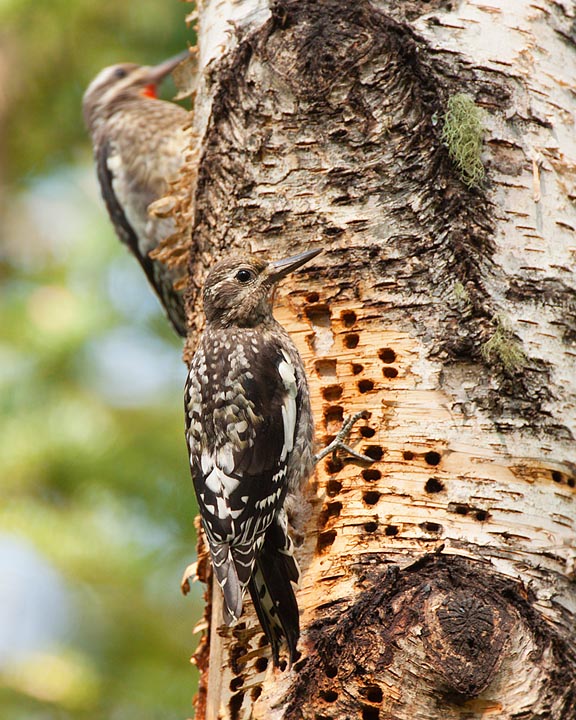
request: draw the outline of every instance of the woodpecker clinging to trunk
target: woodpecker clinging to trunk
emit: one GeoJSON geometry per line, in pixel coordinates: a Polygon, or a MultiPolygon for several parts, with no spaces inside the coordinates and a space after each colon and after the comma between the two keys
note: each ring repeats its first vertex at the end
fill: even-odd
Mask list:
{"type": "Polygon", "coordinates": [[[167,194],[170,182],[175,180],[182,164],[189,140],[184,128],[189,121],[189,113],[182,107],[156,98],[156,86],[188,55],[187,51],[156,66],[148,67],[131,64],[120,64],[106,68],[99,73],[86,90],[83,100],[83,116],[92,139],[99,183],[110,218],[121,241],[125,243],[138,260],[161,302],[175,330],[182,336],[186,336],[186,320],[182,291],[174,290],[174,283],[183,277],[185,271],[172,268],[150,258],[149,253],[162,241],[175,232],[173,219],[153,217],[147,212],[150,204],[167,194]]]}
{"type": "Polygon", "coordinates": [[[185,390],[186,433],[193,479],[216,579],[223,591],[225,620],[230,625],[241,615],[245,590],[249,590],[261,624],[271,644],[274,663],[278,665],[281,638],[285,637],[292,662],[297,658],[296,647],[299,636],[299,614],[292,584],[300,577],[288,531],[284,504],[287,492],[296,493],[310,475],[313,467],[313,425],[308,388],[302,361],[290,337],[272,316],[271,294],[277,282],[321,252],[314,250],[271,264],[251,255],[230,258],[216,264],[208,274],[203,293],[206,326],[191,364],[185,390]]]}

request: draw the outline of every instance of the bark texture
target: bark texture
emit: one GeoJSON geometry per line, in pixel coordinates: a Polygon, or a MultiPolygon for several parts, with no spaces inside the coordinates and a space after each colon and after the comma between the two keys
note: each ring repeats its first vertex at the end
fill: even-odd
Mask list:
{"type": "MultiPolygon", "coordinates": [[[[367,408],[370,418],[354,430],[352,443],[375,460],[370,466],[342,457],[323,460],[309,488],[310,515],[298,554],[303,576],[298,595],[302,622],[301,659],[290,669],[275,672],[252,609],[236,629],[220,629],[219,593],[213,590],[205,548],[199,547],[199,577],[208,583],[205,632],[195,659],[203,673],[196,718],[437,719],[566,719],[576,717],[575,550],[576,301],[573,274],[576,219],[576,143],[574,139],[576,55],[574,6],[566,1],[422,2],[205,0],[199,4],[199,78],[195,106],[195,141],[176,204],[182,234],[172,252],[189,254],[189,315],[195,329],[200,326],[199,292],[208,267],[228,251],[246,249],[277,257],[321,244],[326,251],[281,288],[276,315],[298,344],[309,374],[319,445],[331,440],[346,415],[367,408]],[[483,111],[485,180],[480,187],[466,187],[441,137],[450,97],[466,92],[483,111]]],[[[186,351],[189,358],[196,342],[192,331],[186,351]]]]}

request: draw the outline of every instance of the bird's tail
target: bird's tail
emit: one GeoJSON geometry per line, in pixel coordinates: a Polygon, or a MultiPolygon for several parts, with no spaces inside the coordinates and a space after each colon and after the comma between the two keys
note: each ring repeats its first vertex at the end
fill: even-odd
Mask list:
{"type": "Polygon", "coordinates": [[[281,641],[284,636],[288,647],[291,663],[297,659],[297,652],[296,648],[300,633],[299,622],[299,611],[292,583],[298,584],[300,572],[293,554],[293,544],[287,532],[287,523],[282,512],[268,527],[262,547],[257,554],[253,573],[248,586],[260,623],[271,645],[274,666],[278,666],[281,641]]]}
{"type": "Polygon", "coordinates": [[[229,545],[227,544],[214,544],[210,543],[210,548],[212,559],[212,563],[217,582],[221,588],[224,596],[224,620],[227,625],[231,625],[238,620],[242,611],[243,588],[239,580],[236,568],[229,545]]]}

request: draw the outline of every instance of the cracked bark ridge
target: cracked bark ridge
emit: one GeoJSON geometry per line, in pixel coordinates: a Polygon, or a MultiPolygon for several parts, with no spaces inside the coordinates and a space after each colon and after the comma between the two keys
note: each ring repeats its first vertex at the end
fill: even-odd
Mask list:
{"type": "Polygon", "coordinates": [[[373,312],[388,316],[390,322],[422,335],[429,357],[444,363],[446,373],[474,370],[474,384],[468,389],[472,400],[504,429],[521,419],[523,431],[569,437],[569,430],[541,410],[554,394],[547,362],[528,358],[526,367],[510,372],[483,359],[480,349],[493,333],[506,283],[492,262],[495,212],[484,189],[466,189],[440,140],[440,124],[448,95],[466,90],[503,116],[510,95],[500,78],[481,76],[455,54],[440,56],[407,26],[387,16],[365,0],[343,7],[340,1],[276,0],[271,17],[261,28],[241,36],[237,46],[210,72],[216,85],[210,120],[202,145],[195,195],[190,268],[189,311],[193,328],[200,328],[199,293],[208,267],[220,256],[234,249],[273,252],[279,241],[288,252],[323,242],[330,251],[318,259],[323,283],[333,283],[340,299],[358,298],[358,277],[372,287],[373,312]],[[465,307],[455,294],[456,285],[466,290],[465,307]]]}
{"type": "Polygon", "coordinates": [[[295,720],[319,716],[326,720],[356,716],[360,707],[364,718],[404,717],[407,709],[426,711],[430,697],[436,697],[438,716],[453,718],[457,707],[467,707],[472,714],[490,706],[492,696],[498,697],[503,718],[513,697],[525,692],[527,701],[511,705],[521,713],[514,717],[546,717],[572,717],[576,709],[576,671],[574,647],[568,647],[534,609],[535,598],[521,584],[498,575],[488,563],[480,563],[454,556],[430,555],[405,568],[382,565],[377,555],[364,555],[354,569],[358,591],[348,598],[319,608],[318,616],[308,629],[305,657],[296,664],[298,674],[282,716],[295,720]],[[401,696],[391,696],[388,691],[397,676],[404,677],[401,696]],[[516,677],[519,687],[501,686],[499,674],[502,668],[502,677],[516,677]],[[517,675],[507,675],[513,667],[517,675]]]}

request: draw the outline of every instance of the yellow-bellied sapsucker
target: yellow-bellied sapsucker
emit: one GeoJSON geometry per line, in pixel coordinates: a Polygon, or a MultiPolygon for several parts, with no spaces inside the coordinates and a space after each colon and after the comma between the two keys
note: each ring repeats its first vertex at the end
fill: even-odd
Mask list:
{"type": "Polygon", "coordinates": [[[312,250],[271,264],[251,255],[227,259],[216,264],[208,274],[203,293],[206,326],[190,367],[185,393],[186,432],[192,475],[216,579],[223,591],[225,621],[230,625],[240,617],[246,587],[250,592],[258,617],[271,645],[274,664],[278,666],[281,638],[285,637],[292,662],[297,657],[296,646],[299,636],[299,611],[292,586],[300,577],[288,531],[284,503],[287,492],[295,493],[309,477],[313,467],[313,424],[307,382],[301,358],[289,335],[272,316],[271,294],[277,282],[322,251],[312,250]]]}
{"type": "Polygon", "coordinates": [[[182,278],[184,271],[170,268],[148,255],[162,241],[175,232],[173,219],[150,216],[149,205],[167,194],[170,182],[175,180],[182,165],[189,140],[184,128],[189,121],[189,114],[183,107],[156,98],[156,85],[189,55],[187,51],[153,67],[124,64],[107,67],[99,73],[86,90],[83,100],[84,119],[91,136],[101,191],[111,220],[118,236],[137,258],[176,331],[182,336],[186,335],[186,320],[182,291],[174,290],[174,283],[182,278]]]}

